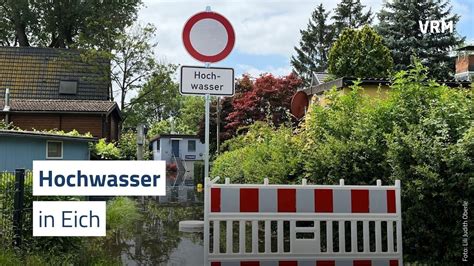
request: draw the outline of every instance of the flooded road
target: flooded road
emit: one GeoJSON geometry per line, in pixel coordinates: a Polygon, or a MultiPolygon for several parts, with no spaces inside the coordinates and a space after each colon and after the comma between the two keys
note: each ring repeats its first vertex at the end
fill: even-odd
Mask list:
{"type": "Polygon", "coordinates": [[[120,258],[123,265],[167,265],[178,266],[185,265],[203,265],[204,253],[202,233],[185,233],[179,231],[179,222],[183,220],[203,220],[203,192],[198,192],[193,184],[187,184],[183,183],[178,186],[168,186],[166,196],[154,198],[150,197],[143,200],[138,197],[139,206],[141,206],[142,218],[130,232],[121,232],[119,236],[115,239],[107,242],[105,248],[109,254],[116,258],[120,258]]]}

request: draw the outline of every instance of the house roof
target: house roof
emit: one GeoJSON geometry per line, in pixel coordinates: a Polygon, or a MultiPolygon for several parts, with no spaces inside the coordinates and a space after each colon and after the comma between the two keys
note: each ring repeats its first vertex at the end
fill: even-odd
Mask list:
{"type": "MultiPolygon", "coordinates": [[[[321,84],[302,89],[306,94],[311,95],[316,94],[320,94],[333,88],[339,89],[350,86],[359,80],[358,78],[348,77],[344,77],[321,84]]],[[[390,85],[392,81],[390,79],[382,78],[364,78],[360,80],[360,85],[386,85],[386,86],[390,85]]],[[[455,88],[456,87],[462,87],[466,88],[471,87],[471,83],[466,81],[443,80],[439,80],[438,83],[443,84],[449,87],[455,88]]]]}
{"type": "Polygon", "coordinates": [[[58,140],[78,141],[81,142],[96,142],[97,138],[81,136],[73,136],[63,135],[51,133],[32,131],[7,130],[0,130],[0,136],[6,136],[25,137],[40,138],[58,140]]]}
{"type": "Polygon", "coordinates": [[[466,45],[468,46],[461,47],[456,50],[458,51],[474,51],[474,45],[466,45]]]}
{"type": "Polygon", "coordinates": [[[313,72],[312,75],[311,86],[317,85],[325,83],[325,79],[329,76],[329,74],[325,72],[313,72]]]}
{"type": "Polygon", "coordinates": [[[184,138],[193,139],[197,139],[201,138],[197,135],[183,134],[159,134],[161,135],[157,135],[149,140],[152,142],[161,138],[184,138]]]}
{"type": "MultiPolygon", "coordinates": [[[[103,113],[108,114],[115,110],[119,110],[116,102],[112,101],[95,101],[73,100],[48,100],[26,99],[10,99],[10,112],[42,112],[49,113],[47,112],[70,113],[103,113]]],[[[5,103],[3,99],[0,99],[0,114],[4,107],[5,103]]]]}
{"type": "Polygon", "coordinates": [[[68,99],[91,100],[108,100],[110,80],[109,74],[110,68],[110,62],[103,58],[88,56],[83,56],[80,51],[72,49],[42,48],[25,47],[0,47],[0,98],[4,97],[6,87],[10,89],[11,98],[16,99],[68,99]],[[77,94],[59,94],[60,81],[77,81],[77,94]]]}

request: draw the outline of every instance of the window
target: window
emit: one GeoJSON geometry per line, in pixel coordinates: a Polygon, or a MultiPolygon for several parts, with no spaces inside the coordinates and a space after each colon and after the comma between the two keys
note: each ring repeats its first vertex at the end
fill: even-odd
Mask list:
{"type": "Polygon", "coordinates": [[[47,159],[62,159],[63,157],[63,143],[59,141],[47,141],[47,145],[46,156],[47,159]]]}
{"type": "Polygon", "coordinates": [[[188,140],[188,152],[195,152],[196,150],[196,140],[188,140]]]}
{"type": "Polygon", "coordinates": [[[66,81],[62,80],[60,81],[59,92],[61,94],[66,94],[73,95],[77,94],[77,81],[66,81]]]}

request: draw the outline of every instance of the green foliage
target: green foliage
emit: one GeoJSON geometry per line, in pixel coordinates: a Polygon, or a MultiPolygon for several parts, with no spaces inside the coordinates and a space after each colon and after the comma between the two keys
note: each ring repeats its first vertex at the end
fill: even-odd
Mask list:
{"type": "Polygon", "coordinates": [[[360,88],[354,87],[352,92],[344,95],[334,92],[329,93],[329,106],[314,106],[307,121],[307,128],[302,136],[306,141],[302,152],[305,164],[306,177],[317,183],[337,183],[337,179],[344,178],[348,184],[373,184],[377,178],[392,184],[395,179],[402,180],[402,202],[404,225],[404,251],[408,261],[447,263],[461,257],[461,228],[458,224],[462,211],[462,201],[472,201],[472,188],[474,168],[474,155],[472,151],[474,124],[474,104],[471,91],[463,89],[452,89],[427,80],[427,71],[419,62],[414,68],[397,74],[388,98],[384,100],[376,100],[370,99],[360,93],[360,88]]]}
{"type": "Polygon", "coordinates": [[[158,135],[163,134],[169,134],[173,133],[178,134],[196,134],[196,130],[197,126],[193,124],[185,124],[182,119],[179,117],[175,119],[171,118],[167,120],[162,120],[158,122],[153,123],[150,128],[147,134],[149,138],[152,138],[158,135]]]}
{"type": "Polygon", "coordinates": [[[330,12],[327,12],[321,3],[313,12],[311,17],[305,30],[300,30],[301,35],[301,39],[299,43],[299,47],[295,47],[296,55],[291,57],[291,63],[295,71],[302,80],[304,81],[305,85],[309,85],[312,77],[312,72],[322,72],[326,71],[329,51],[330,48],[335,35],[333,26],[328,22],[330,12]]]}
{"type": "Polygon", "coordinates": [[[224,143],[229,150],[218,156],[213,165],[211,175],[231,178],[232,182],[239,183],[262,183],[264,178],[269,178],[271,183],[283,183],[287,182],[287,178],[298,174],[300,164],[298,146],[292,136],[292,129],[284,126],[279,128],[275,128],[262,122],[257,122],[249,128],[247,134],[239,136],[224,143]]]}
{"type": "Polygon", "coordinates": [[[204,99],[201,97],[195,97],[191,96],[187,97],[184,97],[177,95],[177,98],[179,106],[177,106],[177,112],[175,112],[174,116],[168,118],[164,120],[160,120],[151,124],[147,134],[149,138],[151,138],[161,134],[168,134],[172,133],[185,134],[195,134],[198,132],[200,123],[204,116],[204,99]]]}
{"type": "Polygon", "coordinates": [[[372,23],[373,18],[372,15],[372,11],[370,10],[366,13],[362,12],[365,6],[361,4],[360,0],[342,0],[337,6],[334,10],[335,15],[331,18],[334,20],[335,36],[337,37],[344,29],[348,28],[355,29],[372,23]]]}
{"type": "MultiPolygon", "coordinates": [[[[122,133],[119,140],[117,144],[117,148],[119,149],[120,153],[120,159],[127,160],[136,160],[137,158],[137,133],[129,130],[122,133]]],[[[151,153],[146,145],[144,145],[143,159],[148,161],[151,157],[151,153]]]]}
{"type": "MultiPolygon", "coordinates": [[[[474,201],[474,99],[472,90],[461,88],[451,88],[428,80],[428,71],[417,61],[410,70],[397,73],[387,97],[369,98],[356,83],[347,94],[334,90],[325,94],[327,106],[313,105],[298,133],[294,134],[287,128],[276,129],[267,126],[253,125],[245,136],[239,136],[225,143],[231,150],[219,156],[214,163],[211,175],[232,178],[234,182],[261,183],[263,177],[268,177],[277,183],[291,183],[296,175],[317,184],[337,184],[339,179],[345,179],[346,184],[375,184],[376,179],[381,179],[384,184],[393,184],[396,179],[402,180],[403,246],[405,261],[447,265],[461,258],[462,248],[461,244],[462,228],[461,223],[463,207],[461,203],[474,201]]],[[[472,238],[468,246],[474,246],[472,238]]]]}
{"type": "Polygon", "coordinates": [[[205,102],[204,97],[189,96],[185,96],[182,100],[180,105],[181,105],[178,116],[176,119],[177,128],[182,130],[178,130],[178,132],[184,131],[191,132],[194,134],[198,131],[201,119],[203,119],[205,111],[205,102]],[[188,127],[187,131],[184,127],[188,127]]]}
{"type": "Polygon", "coordinates": [[[423,0],[413,1],[393,0],[391,1],[386,1],[378,15],[379,24],[377,28],[378,33],[383,36],[385,43],[392,53],[396,71],[402,70],[406,70],[412,62],[411,57],[414,55],[422,59],[424,65],[430,68],[430,77],[441,80],[451,79],[454,74],[454,60],[450,57],[449,52],[463,43],[465,38],[460,36],[456,30],[460,16],[452,13],[452,7],[449,0],[423,0]],[[441,20],[454,23],[454,33],[447,31],[445,33],[427,34],[422,33],[419,26],[419,21],[425,22],[433,20],[441,20]]]}
{"type": "Polygon", "coordinates": [[[98,158],[106,160],[117,160],[122,158],[121,150],[113,143],[111,142],[107,143],[105,139],[105,138],[101,139],[97,142],[97,143],[93,145],[92,150],[93,155],[98,158]]]}
{"type": "Polygon", "coordinates": [[[376,33],[370,26],[365,26],[359,30],[348,28],[343,31],[332,47],[329,53],[329,73],[339,77],[356,77],[360,78],[369,77],[373,78],[389,76],[393,66],[393,59],[391,58],[390,51],[383,43],[382,37],[376,33]]]}
{"type": "Polygon", "coordinates": [[[132,199],[125,197],[117,197],[107,203],[106,218],[107,229],[115,232],[119,232],[123,233],[132,231],[135,227],[137,222],[142,218],[137,203],[132,199]]]}
{"type": "MultiPolygon", "coordinates": [[[[35,260],[35,254],[46,253],[51,256],[51,260],[58,257],[66,258],[63,253],[68,253],[78,248],[82,243],[82,238],[76,237],[32,237],[33,225],[32,216],[32,209],[33,201],[38,199],[32,196],[33,180],[32,172],[28,171],[25,174],[23,206],[24,212],[22,216],[23,231],[22,238],[22,253],[30,254],[29,260],[35,260]]],[[[12,225],[14,209],[15,185],[15,174],[10,172],[0,172],[0,215],[4,216],[2,223],[2,232],[0,235],[0,241],[3,243],[12,243],[13,233],[13,225],[12,225]]],[[[79,198],[70,196],[49,196],[40,198],[44,200],[72,201],[79,200],[79,198]]],[[[7,260],[9,256],[7,252],[6,257],[0,259],[0,265],[4,265],[1,261],[3,259],[7,260]]],[[[17,254],[9,254],[14,256],[17,254]]]]}
{"type": "Polygon", "coordinates": [[[63,48],[75,47],[86,48],[92,48],[109,51],[113,49],[118,38],[125,28],[135,22],[138,9],[141,5],[141,0],[107,1],[40,1],[18,0],[4,0],[0,6],[0,40],[0,44],[10,46],[33,46],[63,48]]]}
{"type": "Polygon", "coordinates": [[[166,120],[170,117],[176,117],[178,113],[181,99],[178,88],[178,84],[173,79],[177,66],[173,65],[158,65],[151,77],[139,91],[137,96],[130,100],[129,107],[124,110],[124,127],[134,128],[141,123],[148,125],[152,124],[156,121],[166,120]]]}
{"type": "Polygon", "coordinates": [[[151,24],[148,24],[144,26],[138,24],[132,27],[131,27],[124,33],[119,35],[116,42],[117,44],[114,50],[114,54],[112,62],[112,68],[111,75],[112,81],[116,84],[119,89],[120,95],[120,107],[122,111],[129,107],[125,103],[127,95],[130,91],[135,91],[142,86],[148,79],[155,69],[156,65],[153,49],[156,47],[157,43],[152,40],[156,37],[156,27],[151,24]]]}
{"type": "Polygon", "coordinates": [[[333,11],[334,15],[330,17],[331,12],[326,12],[323,4],[319,4],[313,12],[309,21],[306,29],[300,31],[301,35],[301,39],[299,43],[299,47],[295,47],[296,55],[291,57],[291,63],[294,71],[303,81],[306,86],[309,86],[314,72],[327,72],[328,64],[329,51],[334,41],[345,28],[355,29],[372,22],[372,13],[370,9],[367,13],[363,12],[365,6],[360,3],[360,0],[342,0],[333,11]]]}
{"type": "Polygon", "coordinates": [[[21,261],[19,257],[13,251],[4,249],[1,253],[0,251],[0,265],[21,265],[21,261]]]}
{"type": "Polygon", "coordinates": [[[2,119],[1,121],[0,119],[0,129],[11,129],[12,125],[11,123],[6,123],[6,121],[2,119]]]}
{"type": "MultiPolygon", "coordinates": [[[[51,130],[38,130],[33,128],[32,130],[28,130],[30,131],[39,133],[52,134],[60,135],[64,136],[83,137],[87,137],[91,138],[93,137],[91,133],[89,132],[88,132],[84,134],[79,133],[77,130],[67,131],[53,129],[51,130]]],[[[6,123],[5,120],[0,120],[0,129],[8,130],[23,131],[27,131],[13,125],[12,123],[6,123]]]]}

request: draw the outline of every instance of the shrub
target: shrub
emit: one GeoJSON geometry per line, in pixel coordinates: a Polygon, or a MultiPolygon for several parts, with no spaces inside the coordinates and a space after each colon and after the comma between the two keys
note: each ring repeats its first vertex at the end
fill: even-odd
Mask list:
{"type": "MultiPolygon", "coordinates": [[[[369,98],[357,84],[346,94],[333,90],[325,94],[327,106],[313,105],[299,134],[294,135],[289,128],[274,128],[260,124],[252,126],[246,135],[237,137],[227,142],[230,151],[222,154],[215,161],[211,174],[249,183],[261,183],[261,178],[268,177],[279,183],[289,183],[295,176],[308,178],[310,182],[320,184],[337,184],[339,179],[345,179],[347,184],[375,184],[375,179],[381,179],[386,184],[393,184],[396,179],[402,180],[403,249],[407,263],[414,261],[431,264],[449,265],[462,258],[462,202],[473,202],[474,172],[474,102],[472,90],[461,88],[452,88],[427,80],[427,70],[417,61],[410,70],[400,72],[396,75],[387,98],[369,98]]],[[[470,238],[468,247],[474,247],[474,238],[470,238]]]]}
{"type": "Polygon", "coordinates": [[[460,260],[462,250],[461,242],[462,228],[459,224],[462,216],[462,201],[472,201],[474,169],[474,154],[473,150],[474,134],[474,103],[471,90],[450,88],[427,80],[426,69],[418,63],[407,72],[401,72],[397,74],[387,99],[379,100],[369,98],[360,93],[361,88],[355,86],[352,91],[345,95],[333,91],[328,94],[329,106],[315,106],[309,115],[303,137],[305,144],[301,154],[304,159],[306,176],[315,183],[336,183],[341,177],[349,184],[374,184],[376,178],[392,184],[396,178],[402,180],[402,204],[404,251],[407,261],[416,261],[428,263],[449,263],[460,260]]]}
{"type": "Polygon", "coordinates": [[[97,143],[93,145],[92,149],[93,157],[94,157],[105,160],[116,160],[121,159],[121,152],[119,148],[117,148],[115,144],[111,142],[107,143],[105,139],[105,138],[101,139],[97,142],[97,143]]]}
{"type": "Polygon", "coordinates": [[[246,134],[237,137],[228,141],[224,144],[229,150],[220,155],[214,162],[212,169],[211,176],[229,177],[234,183],[262,183],[264,178],[269,178],[271,183],[282,183],[286,182],[288,177],[293,177],[297,175],[301,169],[300,164],[297,140],[293,138],[291,128],[284,126],[279,128],[275,128],[262,122],[258,122],[251,126],[246,134]]]}
{"type": "Polygon", "coordinates": [[[137,222],[141,219],[141,215],[138,207],[136,202],[132,199],[125,197],[117,197],[107,203],[106,218],[107,229],[111,230],[113,232],[117,232],[126,233],[134,230],[136,222],[137,222]]]}

